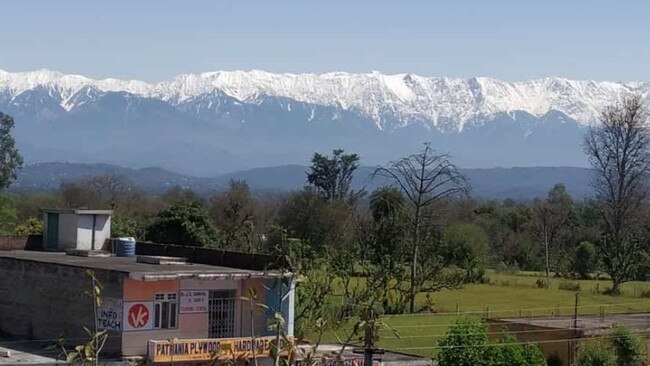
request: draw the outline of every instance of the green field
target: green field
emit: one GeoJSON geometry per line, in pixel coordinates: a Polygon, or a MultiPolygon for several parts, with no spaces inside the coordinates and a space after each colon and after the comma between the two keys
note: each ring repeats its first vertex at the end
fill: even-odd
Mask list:
{"type": "MultiPolygon", "coordinates": [[[[539,273],[524,273],[512,275],[489,273],[490,284],[472,284],[456,290],[445,290],[432,295],[437,313],[433,314],[420,314],[389,316],[385,318],[385,322],[395,328],[400,338],[395,337],[390,330],[383,330],[378,345],[383,348],[430,357],[435,355],[437,342],[457,316],[475,316],[495,318],[508,317],[546,316],[561,315],[568,316],[574,313],[575,292],[558,289],[562,279],[551,279],[552,290],[537,288],[536,281],[544,277],[539,273]]],[[[597,293],[597,289],[601,292],[611,285],[608,281],[584,280],[580,282],[579,314],[604,314],[634,312],[650,312],[650,297],[640,297],[650,295],[650,282],[632,282],[624,284],[621,296],[613,297],[597,293]]],[[[336,342],[336,337],[334,332],[325,333],[324,342],[336,342]]],[[[420,308],[425,302],[425,295],[421,293],[417,300],[420,308]]],[[[338,330],[336,334],[344,338],[344,330],[338,330]]]]}

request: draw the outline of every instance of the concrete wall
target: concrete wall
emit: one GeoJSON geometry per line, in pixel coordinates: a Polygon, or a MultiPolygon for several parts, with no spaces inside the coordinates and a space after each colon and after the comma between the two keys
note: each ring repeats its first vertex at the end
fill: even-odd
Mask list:
{"type": "Polygon", "coordinates": [[[0,251],[19,250],[41,250],[43,242],[43,235],[29,235],[27,236],[0,236],[0,251]]]}
{"type": "Polygon", "coordinates": [[[58,244],[60,250],[71,249],[76,248],[77,238],[77,214],[59,214],[58,244]]]}
{"type": "MultiPolygon", "coordinates": [[[[539,345],[544,356],[547,360],[551,358],[556,358],[561,361],[561,365],[568,366],[572,356],[572,348],[570,343],[565,340],[576,336],[574,332],[569,329],[540,327],[527,324],[515,323],[502,323],[497,320],[489,320],[489,329],[490,333],[496,333],[506,330],[514,333],[518,340],[524,342],[537,342],[544,341],[539,345]],[[552,342],[558,339],[563,341],[552,342]]],[[[493,334],[491,338],[497,338],[498,336],[493,334]]]]}
{"type": "MultiPolygon", "coordinates": [[[[56,339],[65,331],[71,344],[82,344],[88,339],[81,326],[93,327],[92,300],[83,292],[89,288],[89,279],[83,268],[8,258],[0,258],[0,332],[13,338],[24,339],[56,339]]],[[[102,297],[122,298],[122,275],[116,272],[99,270],[95,273],[103,286],[102,297]]],[[[119,353],[121,348],[121,338],[115,333],[111,333],[105,348],[106,353],[119,353]]]]}
{"type": "MultiPolygon", "coordinates": [[[[233,280],[220,280],[216,279],[204,280],[187,279],[183,280],[143,282],[129,279],[124,279],[124,302],[150,302],[154,300],[156,293],[178,293],[183,290],[236,290],[236,297],[247,296],[246,289],[250,287],[255,289],[258,302],[264,303],[265,292],[264,287],[265,279],[233,280]]],[[[208,338],[208,312],[183,314],[179,311],[176,329],[159,329],[126,331],[122,332],[123,355],[128,356],[145,355],[147,351],[147,340],[164,340],[173,338],[182,339],[201,339],[208,338]]],[[[247,337],[251,335],[251,314],[250,305],[244,301],[238,301],[235,310],[235,337],[247,337]]],[[[265,334],[268,322],[263,311],[256,307],[253,312],[254,317],[253,326],[256,336],[265,334]]]]}
{"type": "MultiPolygon", "coordinates": [[[[83,249],[88,250],[92,249],[93,216],[94,215],[77,215],[77,243],[78,249],[83,249]]],[[[111,226],[110,215],[96,215],[95,230],[95,250],[103,250],[106,240],[110,238],[111,226]]]]}
{"type": "MultiPolygon", "coordinates": [[[[179,280],[145,282],[133,280],[126,278],[123,283],[124,289],[124,302],[146,302],[153,301],[156,293],[162,292],[167,293],[178,293],[179,289],[179,280]]],[[[179,329],[159,329],[155,330],[145,330],[125,331],[122,333],[123,355],[128,356],[132,356],[145,355],[147,351],[147,344],[148,340],[158,339],[162,340],[174,338],[181,338],[179,329]]],[[[149,315],[153,317],[153,313],[149,315]]]]}

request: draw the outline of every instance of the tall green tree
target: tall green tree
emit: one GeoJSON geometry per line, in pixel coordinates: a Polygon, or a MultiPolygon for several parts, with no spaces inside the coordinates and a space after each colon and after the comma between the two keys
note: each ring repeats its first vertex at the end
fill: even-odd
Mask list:
{"type": "Polygon", "coordinates": [[[488,261],[489,239],[482,229],[477,225],[470,223],[457,223],[444,228],[441,253],[448,264],[453,264],[465,270],[467,282],[475,282],[480,281],[483,277],[488,261]]]}
{"type": "Polygon", "coordinates": [[[358,168],[360,157],[356,154],[345,154],[343,149],[335,149],[330,157],[319,153],[315,153],[312,159],[312,163],[310,170],[307,174],[307,182],[314,187],[328,200],[337,200],[353,198],[354,193],[351,187],[354,172],[358,168]]]}
{"type": "Polygon", "coordinates": [[[575,273],[579,278],[584,279],[589,279],[592,273],[597,269],[598,263],[598,258],[597,251],[594,245],[587,241],[582,241],[579,245],[576,250],[575,255],[575,259],[573,265],[573,269],[575,273]]]}
{"type": "Polygon", "coordinates": [[[255,232],[254,223],[256,207],[256,203],[251,194],[248,184],[244,181],[231,180],[227,191],[223,193],[216,195],[212,198],[210,210],[215,220],[216,226],[221,230],[226,248],[252,252],[256,251],[254,234],[255,232]]]}
{"type": "Polygon", "coordinates": [[[183,201],[178,201],[156,215],[153,219],[152,223],[146,228],[146,240],[162,243],[192,246],[221,246],[220,239],[217,231],[213,225],[209,215],[200,202],[194,201],[185,202],[183,201]]]}
{"type": "Polygon", "coordinates": [[[4,113],[0,112],[0,191],[1,191],[9,187],[12,182],[17,178],[17,171],[22,167],[23,159],[19,153],[12,135],[11,132],[14,126],[14,121],[12,117],[4,113]]]}
{"type": "Polygon", "coordinates": [[[650,168],[650,155],[648,150],[650,143],[650,132],[648,128],[648,113],[643,95],[626,96],[620,103],[609,106],[603,113],[600,126],[591,128],[585,136],[584,149],[594,174],[594,185],[600,215],[602,219],[604,237],[598,244],[603,257],[604,268],[613,281],[612,294],[619,294],[621,284],[633,278],[638,264],[638,252],[644,248],[644,235],[640,229],[641,224],[639,213],[648,196],[647,179],[650,168]]]}

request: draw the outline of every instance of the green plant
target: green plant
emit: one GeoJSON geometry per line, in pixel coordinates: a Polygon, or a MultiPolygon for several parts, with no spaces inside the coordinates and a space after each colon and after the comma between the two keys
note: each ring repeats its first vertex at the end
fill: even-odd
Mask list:
{"type": "Polygon", "coordinates": [[[616,356],[610,344],[602,341],[587,341],[582,344],[579,349],[575,366],[616,366],[616,356]]]}
{"type": "Polygon", "coordinates": [[[473,366],[477,365],[484,366],[510,365],[525,366],[546,366],[546,362],[538,346],[531,344],[521,345],[514,336],[504,332],[495,343],[490,342],[488,335],[488,328],[486,322],[470,318],[458,318],[448,331],[446,335],[438,344],[441,350],[438,356],[438,366],[473,366]]]}
{"type": "Polygon", "coordinates": [[[581,287],[579,282],[573,281],[563,280],[565,281],[560,282],[559,287],[560,290],[573,291],[580,291],[581,287]]]}
{"type": "Polygon", "coordinates": [[[541,279],[537,279],[535,284],[537,288],[547,288],[547,282],[545,280],[541,279]]]}
{"type": "Polygon", "coordinates": [[[617,326],[610,332],[611,342],[615,352],[618,366],[640,366],[644,364],[646,359],[646,349],[644,344],[645,342],[642,338],[634,334],[627,328],[617,326]]]}
{"type": "Polygon", "coordinates": [[[94,271],[90,270],[86,270],[86,274],[90,279],[90,291],[84,291],[85,294],[89,296],[92,301],[93,321],[93,330],[83,325],[83,329],[90,339],[84,344],[77,345],[71,350],[66,349],[66,339],[64,335],[61,336],[57,344],[47,348],[60,348],[65,356],[66,362],[71,365],[75,364],[79,364],[83,366],[96,366],[100,365],[100,354],[108,338],[108,334],[106,330],[99,330],[97,318],[98,309],[102,303],[101,295],[102,287],[101,283],[96,277],[94,271]]]}
{"type": "Polygon", "coordinates": [[[41,234],[43,231],[43,222],[36,218],[30,216],[24,223],[20,224],[15,227],[15,234],[20,236],[33,235],[41,234]]]}
{"type": "Polygon", "coordinates": [[[650,290],[641,290],[638,296],[641,298],[650,298],[650,290]]]}

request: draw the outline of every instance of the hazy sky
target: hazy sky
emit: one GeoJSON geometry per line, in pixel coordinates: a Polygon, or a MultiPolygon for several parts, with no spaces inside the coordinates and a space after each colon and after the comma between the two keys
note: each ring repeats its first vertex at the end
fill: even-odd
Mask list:
{"type": "Polygon", "coordinates": [[[179,73],[256,68],[276,72],[320,72],[340,70],[355,72],[383,71],[388,73],[411,72],[423,75],[441,75],[457,77],[490,76],[511,80],[548,76],[606,80],[650,80],[650,1],[526,1],[522,0],[432,1],[356,1],[352,0],[290,1],[273,0],[257,1],[157,1],[117,0],[95,1],[14,0],[3,1],[0,7],[0,69],[14,71],[46,68],[98,77],[138,78],[150,81],[168,79],[179,73]]]}

